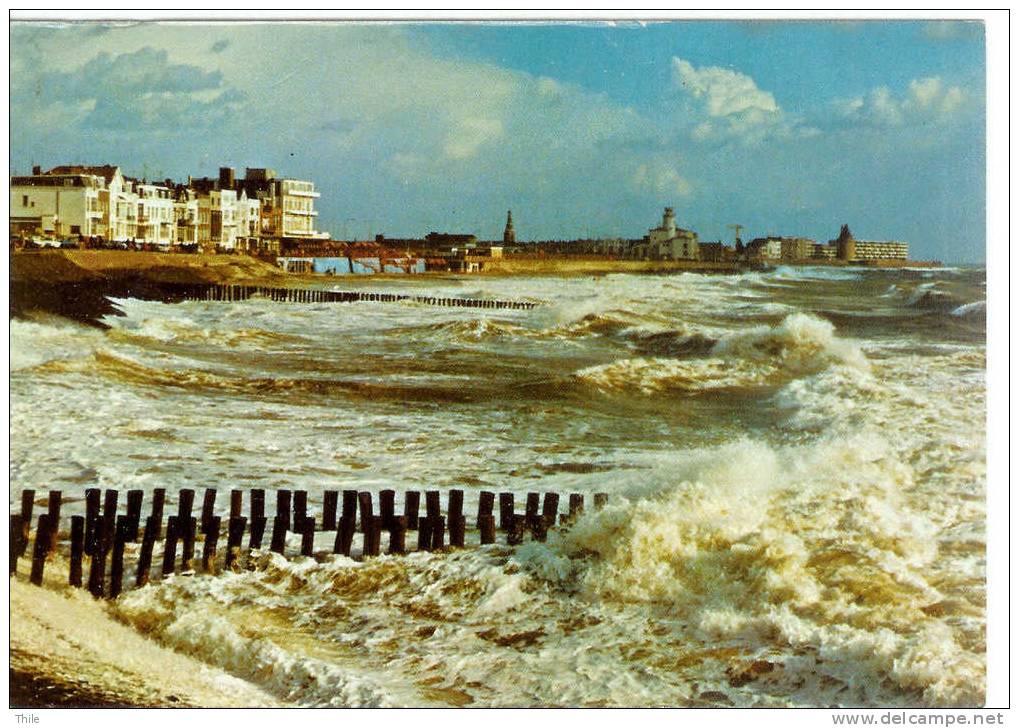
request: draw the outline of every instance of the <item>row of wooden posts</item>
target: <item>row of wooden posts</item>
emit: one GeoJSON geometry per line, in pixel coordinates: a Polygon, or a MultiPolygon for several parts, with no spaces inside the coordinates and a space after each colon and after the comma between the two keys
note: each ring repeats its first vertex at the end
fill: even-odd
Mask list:
{"type": "MultiPolygon", "coordinates": [[[[275,517],[266,518],[264,489],[249,490],[249,516],[242,516],[244,490],[230,490],[229,519],[215,515],[217,489],[205,489],[200,518],[193,517],[195,490],[179,490],[177,514],[166,517],[165,536],[163,523],[166,489],[153,490],[150,516],[142,520],[143,490],[127,491],[125,514],[118,514],[119,490],[86,489],[84,515],[71,515],[69,585],[82,588],[84,556],[89,556],[88,588],[95,597],[115,598],[123,591],[125,547],[141,539],[134,582],[137,588],[149,583],[154,547],[161,537],[164,541],[161,577],[171,576],[178,567],[177,546],[181,545],[180,572],[194,571],[196,535],[202,534],[201,570],[209,574],[217,572],[217,544],[224,526],[227,540],[224,568],[239,569],[245,532],[249,534],[246,550],[247,563],[251,566],[253,553],[261,549],[267,527],[271,529],[269,551],[285,555],[287,532],[301,534],[300,555],[313,556],[315,531],[336,532],[332,552],[350,557],[356,532],[362,533],[362,557],[380,555],[382,531],[389,532],[388,554],[407,553],[407,531],[417,531],[417,551],[434,551],[446,548],[446,529],[450,548],[466,546],[467,520],[463,513],[464,490],[449,490],[443,515],[440,490],[425,491],[425,516],[420,514],[421,491],[405,491],[403,515],[395,512],[395,490],[382,490],[378,495],[379,513],[375,514],[373,493],[353,490],[324,491],[320,520],[309,515],[307,490],[276,490],[275,517]],[[107,580],[106,561],[110,558],[110,572],[107,580]]],[[[560,495],[555,493],[527,493],[524,514],[516,513],[514,493],[498,493],[498,522],[494,513],[496,493],[480,491],[475,525],[481,546],[495,543],[497,529],[505,533],[507,545],[521,544],[528,532],[534,540],[545,541],[549,528],[568,525],[584,511],[584,495],[570,494],[567,513],[559,513],[560,495]]],[[[45,565],[58,547],[63,496],[61,491],[49,491],[47,512],[38,517],[32,556],[30,582],[41,586],[45,565]]],[[[10,575],[16,575],[19,560],[27,551],[35,501],[35,490],[23,490],[20,514],[11,514],[10,575]]],[[[607,503],[607,493],[594,494],[596,509],[607,503]]]]}
{"type": "Polygon", "coordinates": [[[408,301],[428,305],[493,309],[530,309],[539,304],[529,301],[425,296],[367,291],[341,291],[241,285],[184,285],[181,292],[184,300],[228,301],[242,301],[256,296],[273,301],[303,303],[344,302],[366,301],[371,302],[391,302],[408,301]]]}

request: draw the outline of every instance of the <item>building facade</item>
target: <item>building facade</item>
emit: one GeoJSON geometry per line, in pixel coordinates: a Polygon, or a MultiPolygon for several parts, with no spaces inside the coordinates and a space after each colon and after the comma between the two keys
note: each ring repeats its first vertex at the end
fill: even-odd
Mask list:
{"type": "Polygon", "coordinates": [[[699,260],[699,249],[697,236],[695,232],[677,227],[673,207],[665,207],[661,226],[650,229],[648,234],[641,243],[632,247],[631,256],[639,259],[654,260],[699,260]]]}

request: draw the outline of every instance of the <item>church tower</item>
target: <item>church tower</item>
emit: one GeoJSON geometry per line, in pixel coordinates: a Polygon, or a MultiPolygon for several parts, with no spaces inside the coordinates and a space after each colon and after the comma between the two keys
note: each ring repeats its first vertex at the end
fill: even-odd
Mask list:
{"type": "Polygon", "coordinates": [[[516,240],[514,227],[512,217],[512,211],[510,210],[507,215],[507,220],[503,236],[503,244],[514,244],[516,240]]]}

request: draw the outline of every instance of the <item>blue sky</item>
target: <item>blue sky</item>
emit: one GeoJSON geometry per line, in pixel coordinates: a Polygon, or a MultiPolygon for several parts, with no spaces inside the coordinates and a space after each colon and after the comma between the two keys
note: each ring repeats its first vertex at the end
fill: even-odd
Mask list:
{"type": "Polygon", "coordinates": [[[11,171],[25,171],[32,163],[117,162],[134,176],[214,175],[219,165],[276,167],[283,174],[314,179],[321,190],[320,226],[338,236],[419,235],[434,229],[472,231],[483,237],[499,237],[507,208],[513,208],[519,239],[614,235],[638,237],[656,222],[664,205],[675,206],[680,223],[705,239],[732,238],[728,223],[742,223],[750,234],[797,234],[827,241],[847,221],[859,238],[908,240],[915,257],[974,263],[984,260],[984,36],[980,23],[916,22],[735,22],[689,21],[645,24],[153,24],[11,25],[11,171]]]}

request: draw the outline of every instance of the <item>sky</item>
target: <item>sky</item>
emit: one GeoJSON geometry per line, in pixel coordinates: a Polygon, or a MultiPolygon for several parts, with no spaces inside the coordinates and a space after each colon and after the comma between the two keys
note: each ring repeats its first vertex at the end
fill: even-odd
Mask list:
{"type": "Polygon", "coordinates": [[[672,205],[679,225],[707,240],[733,240],[732,223],[744,225],[744,240],[761,235],[802,235],[824,242],[847,222],[858,239],[907,240],[913,258],[979,264],[985,257],[985,32],[980,22],[915,21],[680,21],[656,23],[92,23],[13,23],[11,27],[11,174],[67,163],[118,163],[130,177],[216,176],[219,166],[272,167],[284,176],[314,180],[319,190],[319,227],[339,238],[418,237],[432,230],[476,233],[481,239],[499,239],[510,207],[519,240],[643,236],[672,205]]]}

